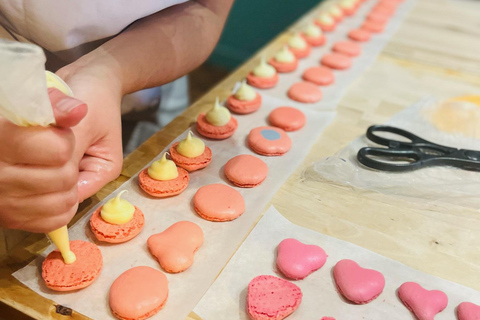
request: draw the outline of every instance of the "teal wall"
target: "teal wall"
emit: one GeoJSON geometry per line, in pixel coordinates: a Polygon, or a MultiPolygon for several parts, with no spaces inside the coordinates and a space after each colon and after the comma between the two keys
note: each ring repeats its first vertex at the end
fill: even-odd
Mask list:
{"type": "Polygon", "coordinates": [[[220,40],[209,60],[210,63],[228,69],[233,69],[248,58],[266,43],[286,28],[314,6],[318,4],[322,0],[236,0],[234,4],[220,40]]]}

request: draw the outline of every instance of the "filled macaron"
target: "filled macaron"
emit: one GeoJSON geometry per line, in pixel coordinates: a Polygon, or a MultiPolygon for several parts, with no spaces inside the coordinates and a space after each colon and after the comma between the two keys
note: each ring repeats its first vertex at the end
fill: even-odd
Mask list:
{"type": "Polygon", "coordinates": [[[264,57],[262,57],[260,64],[251,71],[247,76],[247,81],[251,86],[262,89],[266,89],[274,87],[278,81],[278,75],[276,69],[272,66],[267,63],[264,57]]]}
{"type": "Polygon", "coordinates": [[[286,73],[294,71],[298,67],[298,62],[297,58],[293,52],[287,47],[289,46],[284,46],[283,49],[276,53],[273,58],[268,63],[275,68],[277,72],[282,73],[286,73]]]}
{"type": "Polygon", "coordinates": [[[190,172],[191,172],[205,168],[211,161],[212,157],[212,150],[200,139],[194,136],[190,130],[186,138],[179,142],[174,143],[169,150],[171,158],[179,168],[180,167],[190,172]]]}
{"type": "Polygon", "coordinates": [[[147,168],[140,172],[138,177],[140,188],[153,197],[162,198],[178,195],[187,188],[189,181],[189,174],[185,169],[176,166],[175,162],[166,158],[166,153],[164,153],[161,159],[154,162],[147,168]]]}
{"type": "Polygon", "coordinates": [[[291,52],[299,59],[307,57],[310,53],[311,52],[311,48],[310,46],[300,33],[296,33],[289,39],[288,44],[288,46],[291,52]]]}
{"type": "Polygon", "coordinates": [[[228,109],[224,107],[219,104],[219,99],[217,98],[215,103],[213,107],[205,114],[201,113],[197,119],[197,130],[202,136],[213,139],[220,140],[225,139],[233,135],[238,126],[237,120],[233,117],[228,109]]]}
{"type": "Polygon", "coordinates": [[[238,89],[238,90],[227,99],[227,105],[230,110],[235,113],[240,114],[248,114],[256,111],[260,108],[262,101],[261,95],[257,92],[250,86],[244,80],[238,89]]]}
{"type": "Polygon", "coordinates": [[[326,38],[324,34],[323,33],[321,28],[315,24],[311,23],[302,31],[302,35],[308,44],[314,47],[317,47],[322,45],[326,42],[326,38]]]}
{"type": "Polygon", "coordinates": [[[314,23],[322,29],[322,31],[326,32],[330,32],[335,30],[336,25],[336,21],[335,20],[330,14],[326,12],[322,12],[315,20],[314,23]]]}
{"type": "Polygon", "coordinates": [[[111,243],[123,243],[133,238],[139,234],[143,228],[145,221],[143,213],[140,209],[121,197],[127,190],[122,190],[116,197],[109,200],[102,206],[97,209],[92,215],[90,219],[90,225],[92,232],[99,241],[111,243]]]}

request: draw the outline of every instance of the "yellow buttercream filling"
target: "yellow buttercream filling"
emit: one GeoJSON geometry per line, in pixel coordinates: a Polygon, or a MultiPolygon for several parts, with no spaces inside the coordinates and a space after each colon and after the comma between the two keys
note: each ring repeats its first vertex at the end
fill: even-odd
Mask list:
{"type": "Polygon", "coordinates": [[[238,90],[235,92],[234,97],[239,100],[244,101],[251,101],[255,99],[256,97],[256,93],[254,89],[245,82],[247,81],[242,81],[242,83],[238,90]]]}
{"type": "Polygon", "coordinates": [[[116,197],[109,200],[104,204],[101,210],[101,215],[102,219],[109,223],[118,225],[127,223],[132,219],[135,211],[135,207],[131,203],[124,199],[120,199],[123,193],[127,192],[127,190],[122,190],[116,197]]]}
{"type": "Polygon", "coordinates": [[[164,153],[161,159],[156,161],[152,163],[148,169],[148,175],[153,179],[161,181],[165,181],[172,180],[178,177],[178,171],[175,163],[171,160],[166,159],[166,153],[164,153]]]}
{"type": "Polygon", "coordinates": [[[276,73],[276,69],[272,66],[266,63],[265,59],[263,56],[259,65],[253,69],[253,74],[258,77],[265,78],[269,78],[273,77],[276,73]]]}
{"type": "Polygon", "coordinates": [[[290,63],[295,61],[296,59],[294,54],[289,50],[287,46],[286,45],[283,49],[278,52],[275,56],[275,60],[281,63],[290,63]]]}
{"type": "Polygon", "coordinates": [[[298,33],[297,33],[292,37],[291,37],[288,43],[288,44],[291,48],[300,49],[304,49],[307,45],[307,44],[304,38],[298,33]]]}
{"type": "Polygon", "coordinates": [[[76,257],[74,253],[70,250],[68,233],[67,226],[64,226],[60,228],[48,233],[49,237],[59,250],[66,264],[71,264],[76,261],[76,257]]]}
{"type": "Polygon", "coordinates": [[[230,121],[231,117],[230,111],[226,108],[220,105],[219,103],[219,99],[217,97],[215,104],[211,110],[207,112],[206,117],[207,122],[215,126],[224,126],[230,121]]]}

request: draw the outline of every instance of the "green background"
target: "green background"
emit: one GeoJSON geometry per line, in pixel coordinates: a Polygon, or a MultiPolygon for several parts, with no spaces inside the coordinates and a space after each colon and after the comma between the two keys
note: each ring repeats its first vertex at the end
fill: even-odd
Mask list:
{"type": "Polygon", "coordinates": [[[228,69],[233,69],[253,54],[266,43],[286,28],[301,16],[316,5],[322,1],[320,0],[236,0],[232,8],[231,12],[220,40],[208,62],[217,66],[228,69]]]}

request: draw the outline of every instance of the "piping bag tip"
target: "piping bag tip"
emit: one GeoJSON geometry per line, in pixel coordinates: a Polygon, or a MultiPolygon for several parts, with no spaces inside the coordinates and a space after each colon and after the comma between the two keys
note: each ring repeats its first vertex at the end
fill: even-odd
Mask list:
{"type": "Polygon", "coordinates": [[[76,257],[74,253],[70,249],[68,232],[67,225],[60,228],[50,232],[47,235],[58,248],[64,260],[65,264],[71,264],[76,261],[76,257]]]}

